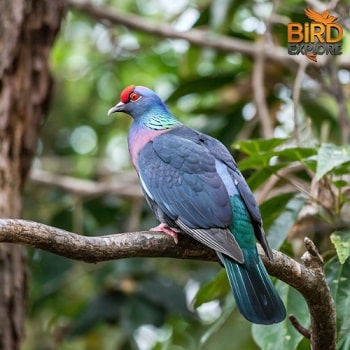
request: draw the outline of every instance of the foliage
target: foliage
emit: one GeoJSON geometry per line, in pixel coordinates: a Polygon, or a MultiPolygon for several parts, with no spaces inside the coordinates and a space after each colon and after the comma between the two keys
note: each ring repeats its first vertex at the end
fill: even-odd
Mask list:
{"type": "MultiPolygon", "coordinates": [[[[267,328],[261,325],[253,325],[253,336],[256,342],[260,347],[262,349],[270,350],[277,349],[287,349],[291,350],[296,349],[303,339],[303,336],[294,328],[290,322],[285,320],[285,321],[267,328]]],[[[296,290],[289,286],[279,282],[276,283],[276,287],[280,294],[289,313],[290,314],[295,315],[301,324],[307,328],[310,326],[310,322],[307,305],[305,301],[302,297],[296,290]]]]}
{"type": "Polygon", "coordinates": [[[350,163],[350,148],[348,145],[344,146],[337,146],[333,144],[323,143],[318,152],[318,159],[317,163],[316,176],[319,181],[323,176],[331,171],[336,174],[340,171],[340,175],[348,172],[350,163]]]}
{"type": "Polygon", "coordinates": [[[350,254],[350,233],[347,229],[347,231],[344,230],[343,232],[333,232],[330,237],[330,238],[336,249],[340,264],[344,264],[347,259],[349,258],[350,254]]]}
{"type": "Polygon", "coordinates": [[[350,263],[349,257],[342,265],[336,258],[330,260],[326,266],[326,270],[328,278],[327,280],[331,290],[331,292],[335,301],[337,313],[337,318],[338,340],[337,349],[342,350],[348,349],[350,344],[350,338],[349,327],[350,329],[349,319],[347,311],[349,307],[350,300],[348,291],[349,291],[350,263]]]}
{"type": "MultiPolygon", "coordinates": [[[[320,235],[313,231],[317,224],[306,227],[305,235],[313,235],[325,258],[327,278],[337,305],[338,317],[339,349],[349,348],[349,230],[349,146],[339,143],[343,128],[339,116],[339,100],[332,90],[330,69],[312,66],[300,85],[300,98],[295,117],[293,110],[296,73],[284,64],[265,61],[264,96],[274,132],[269,138],[262,134],[260,107],[253,97],[257,88],[253,85],[254,59],[239,52],[225,52],[130,30],[125,27],[102,24],[76,11],[69,11],[52,54],[52,65],[55,77],[55,93],[51,110],[43,125],[35,166],[54,173],[99,181],[131,168],[127,153],[126,136],[130,120],[125,116],[107,117],[106,111],[116,103],[123,87],[133,84],[150,86],[166,100],[174,114],[184,123],[218,138],[231,149],[250,186],[259,200],[265,228],[272,247],[297,258],[301,255],[290,232],[299,231],[305,217],[305,208],[314,208],[306,216],[312,223],[325,222],[331,227],[320,235]]],[[[251,326],[237,311],[224,273],[218,265],[200,262],[186,262],[167,259],[133,259],[90,266],[39,251],[29,251],[31,276],[27,339],[24,349],[214,349],[219,350],[231,347],[249,349],[307,349],[308,343],[287,321],[274,326],[251,326]]],[[[286,24],[290,21],[304,21],[303,10],[306,3],[299,1],[287,1],[274,8],[272,1],[207,1],[203,0],[172,2],[154,1],[98,1],[107,4],[115,11],[138,14],[149,21],[171,23],[179,30],[208,28],[213,35],[244,39],[253,45],[266,30],[277,45],[286,48],[286,24]],[[268,20],[273,10],[276,21],[268,20]]],[[[142,200],[109,194],[102,197],[86,197],[57,188],[28,183],[26,190],[24,214],[26,218],[89,235],[100,235],[128,231],[134,224],[130,219],[131,212],[136,214],[140,229],[146,229],[156,222],[142,200]]],[[[294,313],[305,328],[310,325],[305,303],[296,291],[281,282],[276,282],[289,313],[294,313]]],[[[341,86],[348,94],[350,83],[350,72],[344,68],[337,72],[341,86]]],[[[349,37],[346,33],[343,52],[348,54],[349,37]]]]}

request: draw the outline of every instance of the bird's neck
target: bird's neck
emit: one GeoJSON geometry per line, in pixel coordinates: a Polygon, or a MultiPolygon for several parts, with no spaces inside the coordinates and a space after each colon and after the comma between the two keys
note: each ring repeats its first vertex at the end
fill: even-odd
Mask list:
{"type": "Polygon", "coordinates": [[[140,152],[147,143],[151,141],[157,136],[164,133],[169,131],[175,127],[182,124],[175,119],[176,123],[172,124],[168,124],[166,128],[165,127],[157,129],[158,124],[154,123],[152,128],[145,124],[134,121],[129,133],[128,140],[128,144],[130,156],[133,164],[137,171],[137,162],[138,156],[140,152]]]}
{"type": "Polygon", "coordinates": [[[181,124],[169,111],[164,105],[162,106],[152,107],[151,111],[145,113],[141,119],[134,122],[134,124],[139,124],[147,129],[158,131],[166,130],[171,129],[181,124]]]}

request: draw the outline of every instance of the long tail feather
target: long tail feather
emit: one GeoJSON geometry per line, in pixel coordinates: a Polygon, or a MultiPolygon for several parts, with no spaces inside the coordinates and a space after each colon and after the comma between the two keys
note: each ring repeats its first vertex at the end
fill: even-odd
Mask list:
{"type": "Polygon", "coordinates": [[[281,322],[286,316],[286,311],[282,301],[273,285],[267,272],[256,250],[257,249],[243,249],[245,260],[245,264],[240,264],[225,255],[218,253],[226,269],[227,275],[238,307],[243,316],[248,320],[254,323],[261,324],[271,324],[281,322]]]}

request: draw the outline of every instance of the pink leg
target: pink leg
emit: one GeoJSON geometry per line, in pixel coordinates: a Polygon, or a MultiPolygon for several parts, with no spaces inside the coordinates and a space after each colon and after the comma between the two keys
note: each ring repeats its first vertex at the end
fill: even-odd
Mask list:
{"type": "Polygon", "coordinates": [[[157,226],[153,228],[150,228],[150,231],[159,231],[164,233],[172,237],[173,238],[175,243],[177,244],[178,242],[178,237],[177,232],[176,232],[172,229],[167,226],[163,223],[162,223],[157,226]]]}

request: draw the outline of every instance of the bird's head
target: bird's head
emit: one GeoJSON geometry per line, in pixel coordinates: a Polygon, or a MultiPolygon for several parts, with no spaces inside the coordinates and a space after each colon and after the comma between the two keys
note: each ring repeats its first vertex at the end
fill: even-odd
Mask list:
{"type": "Polygon", "coordinates": [[[136,119],[140,118],[146,114],[151,111],[158,111],[161,109],[168,110],[156,93],[147,87],[130,85],[123,90],[120,95],[120,101],[113,107],[108,111],[108,115],[117,112],[122,112],[127,114],[136,119]]]}
{"type": "Polygon", "coordinates": [[[132,85],[125,88],[121,93],[120,98],[120,102],[118,103],[108,111],[108,115],[117,112],[122,112],[129,115],[133,118],[137,125],[143,125],[150,129],[159,130],[168,129],[181,124],[170,112],[166,106],[155,92],[148,88],[143,86],[136,86],[132,85]]]}

